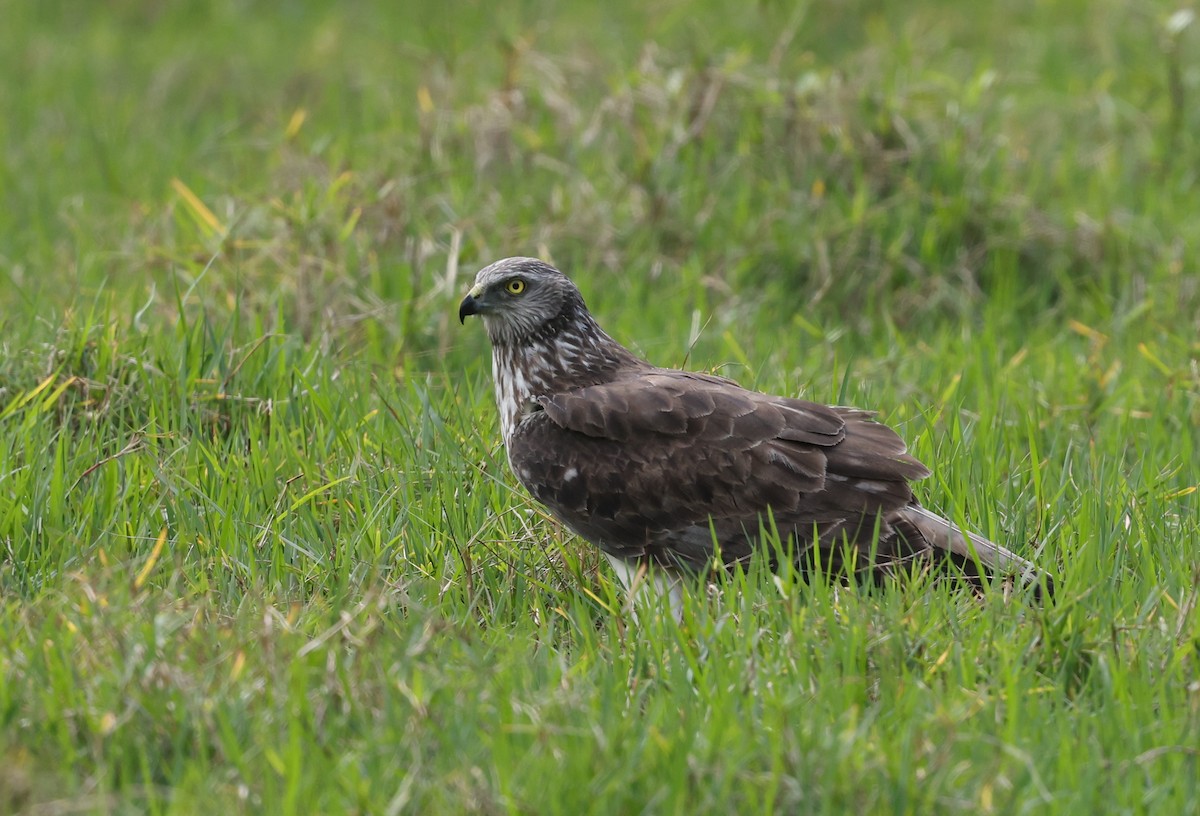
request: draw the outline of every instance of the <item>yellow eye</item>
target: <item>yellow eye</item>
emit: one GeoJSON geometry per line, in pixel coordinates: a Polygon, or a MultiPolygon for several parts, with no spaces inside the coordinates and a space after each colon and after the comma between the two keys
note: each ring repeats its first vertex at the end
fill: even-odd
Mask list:
{"type": "Polygon", "coordinates": [[[515,295],[522,294],[526,287],[526,284],[524,280],[518,278],[510,280],[506,283],[505,288],[508,293],[515,295]]]}

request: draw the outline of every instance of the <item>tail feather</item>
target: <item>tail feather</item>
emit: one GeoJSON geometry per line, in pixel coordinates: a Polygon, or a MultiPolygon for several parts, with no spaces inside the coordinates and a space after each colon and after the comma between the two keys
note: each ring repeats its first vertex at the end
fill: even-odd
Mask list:
{"type": "Polygon", "coordinates": [[[1037,597],[1053,596],[1054,586],[1052,577],[1028,560],[981,536],[963,531],[944,518],[918,505],[913,504],[900,511],[900,515],[913,525],[931,546],[946,553],[955,563],[975,573],[980,565],[989,576],[1013,578],[1021,589],[1031,588],[1037,597]]]}

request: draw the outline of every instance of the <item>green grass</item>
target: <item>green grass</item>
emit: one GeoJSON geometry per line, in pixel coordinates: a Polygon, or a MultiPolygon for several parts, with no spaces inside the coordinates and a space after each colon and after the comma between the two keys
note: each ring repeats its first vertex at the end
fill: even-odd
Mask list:
{"type": "Polygon", "coordinates": [[[1200,813],[1200,790],[1200,76],[1198,28],[1175,6],[1120,0],[967,6],[951,2],[721,5],[715,2],[459,4],[122,2],[0,2],[0,462],[0,813],[1200,813]],[[692,595],[679,625],[648,615],[635,627],[601,558],[541,514],[508,473],[491,398],[484,333],[453,320],[457,303],[477,267],[514,253],[544,255],[572,273],[608,330],[658,363],[718,370],[754,387],[881,409],[937,474],[919,487],[922,500],[1035,558],[1058,576],[1060,596],[1043,609],[912,582],[866,592],[749,572],[692,595]]]}

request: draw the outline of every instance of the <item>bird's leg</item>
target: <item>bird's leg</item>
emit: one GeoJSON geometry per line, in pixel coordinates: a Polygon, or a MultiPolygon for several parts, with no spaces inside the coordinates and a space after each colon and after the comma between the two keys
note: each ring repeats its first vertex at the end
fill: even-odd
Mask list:
{"type": "Polygon", "coordinates": [[[604,553],[626,591],[628,607],[636,622],[638,618],[637,605],[649,603],[654,610],[661,609],[664,597],[669,607],[672,618],[679,623],[682,618],[683,592],[683,576],[674,571],[664,567],[651,565],[643,561],[630,561],[604,553]]]}

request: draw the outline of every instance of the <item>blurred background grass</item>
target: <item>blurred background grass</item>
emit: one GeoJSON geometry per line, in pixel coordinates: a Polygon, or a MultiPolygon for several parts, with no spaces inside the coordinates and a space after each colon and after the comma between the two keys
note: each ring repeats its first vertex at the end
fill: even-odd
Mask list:
{"type": "MultiPolygon", "coordinates": [[[[1,68],[18,79],[4,89],[2,242],[12,297],[56,308],[66,285],[86,301],[102,285],[140,309],[152,286],[170,311],[172,286],[194,278],[220,252],[219,271],[191,293],[223,312],[232,297],[254,313],[279,307],[285,328],[310,333],[371,318],[385,351],[412,358],[446,349],[445,272],[513,253],[545,254],[582,275],[616,274],[621,287],[592,287],[603,305],[610,290],[691,306],[733,325],[748,316],[777,324],[802,310],[869,335],[877,323],[977,319],[988,300],[1021,321],[1037,318],[1111,319],[1153,302],[1161,320],[1195,329],[1199,292],[1185,265],[1196,253],[1197,111],[1187,103],[1197,67],[1186,59],[1190,33],[1170,5],[1121,2],[986,4],[968,14],[948,3],[759,4],[734,11],[718,3],[625,4],[603,10],[572,3],[523,3],[497,15],[484,4],[299,4],[125,2],[97,5],[10,3],[1,68]],[[179,185],[195,194],[213,216],[197,217],[179,185]]],[[[650,315],[650,337],[666,327],[650,315]]]]}
{"type": "Polygon", "coordinates": [[[0,626],[9,648],[0,657],[0,812],[374,812],[893,811],[1197,812],[1197,428],[1200,424],[1200,165],[1196,23],[1186,2],[826,2],[484,3],[0,2],[0,398],[0,626]],[[922,587],[842,595],[753,574],[689,605],[684,627],[631,630],[597,557],[535,513],[509,477],[497,436],[483,333],[452,318],[476,268],[512,254],[542,255],[570,272],[609,331],[661,364],[717,369],[755,387],[882,409],[937,471],[920,496],[1057,571],[1064,598],[1048,611],[984,604],[922,587]]]}

